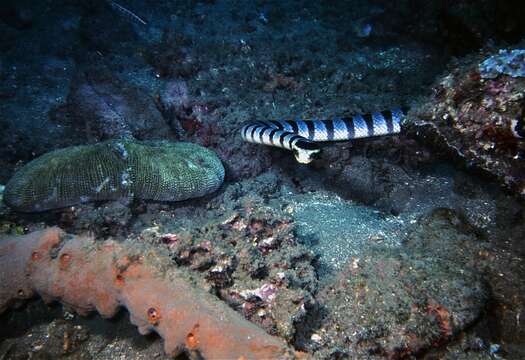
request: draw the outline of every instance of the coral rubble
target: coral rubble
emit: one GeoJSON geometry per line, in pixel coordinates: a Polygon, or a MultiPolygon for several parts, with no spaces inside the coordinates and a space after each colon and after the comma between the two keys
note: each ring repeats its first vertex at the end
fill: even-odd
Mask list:
{"type": "Polygon", "coordinates": [[[265,204],[264,199],[253,192],[261,185],[269,192],[274,191],[276,178],[268,175],[259,178],[257,182],[246,181],[227,187],[224,192],[211,199],[206,205],[206,209],[200,209],[191,204],[184,204],[171,211],[165,211],[156,204],[148,204],[148,210],[136,217],[128,237],[166,249],[174,263],[190,272],[189,276],[202,287],[214,292],[224,301],[251,321],[259,325],[271,334],[279,336],[293,344],[295,334],[315,306],[314,297],[318,284],[314,254],[300,240],[295,234],[295,227],[289,215],[282,210],[280,201],[275,207],[265,204]]]}
{"type": "Polygon", "coordinates": [[[95,310],[105,317],[113,317],[120,306],[129,310],[131,322],[136,325],[141,335],[156,331],[164,340],[165,351],[174,357],[184,351],[191,357],[211,359],[270,358],[291,358],[295,356],[283,341],[269,335],[208,294],[190,285],[181,271],[170,269],[166,266],[168,259],[150,246],[128,244],[111,241],[98,242],[88,238],[68,235],[57,228],[50,228],[23,236],[3,239],[0,248],[0,313],[14,303],[39,295],[47,302],[57,300],[83,315],[95,310]]]}

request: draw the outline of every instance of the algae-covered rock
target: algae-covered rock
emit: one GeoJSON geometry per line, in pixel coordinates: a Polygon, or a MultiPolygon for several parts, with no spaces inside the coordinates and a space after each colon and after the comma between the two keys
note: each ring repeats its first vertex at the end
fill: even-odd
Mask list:
{"type": "Polygon", "coordinates": [[[525,92],[525,77],[521,76],[524,71],[518,61],[524,57],[520,48],[496,54],[481,62],[478,56],[469,57],[454,65],[453,71],[440,79],[437,83],[432,96],[422,104],[411,112],[407,128],[414,126],[419,140],[427,144],[432,144],[439,150],[445,150],[462,163],[471,168],[480,169],[508,189],[520,197],[525,198],[525,163],[523,159],[525,151],[525,128],[523,100],[525,92]]]}
{"type": "Polygon", "coordinates": [[[430,254],[398,252],[379,252],[354,259],[348,269],[338,274],[334,281],[322,290],[318,297],[322,306],[330,310],[318,335],[318,343],[324,347],[316,355],[321,358],[327,358],[337,350],[347,354],[349,358],[382,358],[395,359],[409,357],[448,342],[478,319],[489,297],[488,289],[478,274],[453,262],[435,257],[430,254]]]}
{"type": "Polygon", "coordinates": [[[162,201],[178,201],[202,196],[217,190],[224,180],[224,167],[215,153],[199,145],[187,143],[153,142],[139,142],[127,140],[114,140],[96,144],[64,148],[51,152],[31,161],[20,169],[6,185],[4,200],[13,209],[26,212],[41,211],[69,206],[83,202],[102,200],[114,200],[122,198],[133,198],[162,201]]]}

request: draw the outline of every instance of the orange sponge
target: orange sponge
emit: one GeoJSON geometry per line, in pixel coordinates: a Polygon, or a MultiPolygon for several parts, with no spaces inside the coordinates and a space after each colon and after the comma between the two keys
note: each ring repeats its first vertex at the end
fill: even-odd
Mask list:
{"type": "Polygon", "coordinates": [[[112,241],[95,241],[91,238],[67,235],[57,227],[24,235],[0,240],[0,313],[14,302],[30,298],[38,294],[47,302],[57,300],[82,314],[95,310],[105,317],[112,317],[121,305],[128,309],[131,322],[137,326],[140,333],[145,334],[154,331],[164,339],[165,352],[174,356],[184,351],[191,357],[202,357],[208,359],[255,359],[294,358],[295,354],[282,340],[269,335],[260,328],[246,320],[226,305],[207,293],[190,285],[179,270],[165,265],[169,262],[152,247],[112,241]]]}

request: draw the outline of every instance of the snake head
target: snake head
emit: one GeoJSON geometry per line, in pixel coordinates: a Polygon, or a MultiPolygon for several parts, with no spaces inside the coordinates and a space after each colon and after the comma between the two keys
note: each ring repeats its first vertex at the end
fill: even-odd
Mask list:
{"type": "Polygon", "coordinates": [[[311,162],[321,154],[321,150],[318,144],[309,141],[303,140],[298,140],[293,144],[292,149],[295,157],[298,162],[303,164],[307,164],[311,162]]]}

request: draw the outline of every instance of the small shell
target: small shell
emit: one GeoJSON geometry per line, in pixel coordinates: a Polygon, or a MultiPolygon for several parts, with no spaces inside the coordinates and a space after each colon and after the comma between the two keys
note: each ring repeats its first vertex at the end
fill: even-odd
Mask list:
{"type": "Polygon", "coordinates": [[[511,125],[510,127],[512,132],[514,136],[521,139],[522,137],[523,139],[523,133],[525,129],[523,125],[523,120],[521,119],[515,119],[511,120],[511,125]]]}

